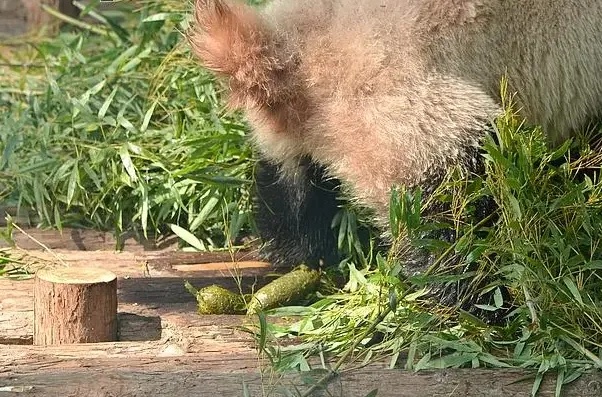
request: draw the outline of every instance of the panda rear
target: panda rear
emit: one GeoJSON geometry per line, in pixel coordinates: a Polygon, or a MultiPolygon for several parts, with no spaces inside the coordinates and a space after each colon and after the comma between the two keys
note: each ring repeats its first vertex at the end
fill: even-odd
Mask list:
{"type": "MultiPolygon", "coordinates": [[[[355,200],[374,210],[381,225],[386,226],[390,191],[395,184],[432,191],[452,165],[460,164],[478,172],[481,166],[479,146],[492,121],[501,111],[500,80],[507,76],[510,91],[516,91],[520,111],[529,123],[542,125],[552,145],[560,143],[600,115],[602,97],[602,2],[595,0],[567,1],[541,0],[274,0],[261,11],[225,0],[197,0],[196,21],[189,35],[193,51],[205,66],[226,78],[232,107],[245,109],[264,166],[272,170],[273,180],[261,179],[256,189],[260,202],[257,218],[261,234],[268,239],[264,252],[273,263],[291,265],[306,262],[336,261],[332,252],[336,247],[329,220],[316,222],[316,214],[331,219],[337,211],[335,193],[339,181],[350,189],[355,200]],[[317,204],[315,199],[323,196],[324,206],[317,204]]],[[[420,263],[415,268],[424,270],[429,263],[420,263]]]]}

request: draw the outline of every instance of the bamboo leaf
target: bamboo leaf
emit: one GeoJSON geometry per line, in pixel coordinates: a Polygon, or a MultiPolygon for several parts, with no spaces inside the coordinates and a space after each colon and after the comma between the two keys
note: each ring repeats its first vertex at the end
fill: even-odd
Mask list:
{"type": "Polygon", "coordinates": [[[177,225],[171,223],[170,227],[174,234],[199,251],[205,251],[205,247],[203,243],[197,238],[193,234],[177,225]]]}

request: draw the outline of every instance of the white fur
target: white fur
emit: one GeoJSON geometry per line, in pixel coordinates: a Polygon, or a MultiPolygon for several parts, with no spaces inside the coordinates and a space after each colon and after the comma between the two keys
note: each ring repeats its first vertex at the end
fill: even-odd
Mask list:
{"type": "Polygon", "coordinates": [[[559,143],[599,114],[602,107],[602,0],[274,0],[251,23],[248,18],[254,11],[244,8],[229,21],[230,38],[221,40],[225,33],[216,34],[220,16],[205,17],[210,3],[224,3],[220,1],[199,0],[197,7],[199,26],[191,37],[193,47],[202,60],[211,59],[210,67],[229,77],[236,106],[246,107],[259,147],[266,156],[284,164],[294,164],[298,156],[307,154],[328,167],[333,175],[350,184],[357,198],[386,215],[390,187],[396,183],[410,186],[423,183],[433,171],[441,170],[458,161],[466,147],[478,145],[483,129],[500,111],[499,89],[501,77],[508,76],[510,90],[518,93],[518,103],[528,122],[542,125],[553,143],[559,143]],[[206,49],[209,38],[222,44],[218,58],[213,47],[206,49]],[[245,35],[245,29],[251,29],[253,34],[245,35]],[[237,17],[245,22],[236,25],[237,17]]]}

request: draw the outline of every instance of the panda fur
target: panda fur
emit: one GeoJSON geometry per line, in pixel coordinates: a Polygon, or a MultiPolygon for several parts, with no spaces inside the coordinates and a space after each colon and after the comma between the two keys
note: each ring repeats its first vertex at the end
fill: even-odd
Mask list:
{"type": "Polygon", "coordinates": [[[331,226],[333,219],[338,212],[340,203],[338,197],[340,182],[327,177],[324,168],[306,158],[301,160],[297,172],[293,175],[283,177],[279,166],[263,159],[258,162],[255,174],[255,220],[257,228],[260,232],[262,240],[266,242],[261,251],[263,258],[275,266],[290,267],[303,263],[313,267],[337,263],[339,259],[337,246],[331,226]]]}
{"type": "MultiPolygon", "coordinates": [[[[293,265],[303,261],[335,260],[336,245],[329,224],[337,209],[336,192],[339,180],[350,189],[354,200],[375,211],[378,224],[386,228],[390,190],[395,185],[432,191],[451,166],[459,164],[475,170],[481,169],[479,149],[483,137],[501,111],[500,80],[506,76],[521,113],[528,122],[542,126],[551,144],[558,144],[599,115],[602,102],[602,2],[596,0],[557,1],[542,0],[273,0],[260,11],[237,2],[221,0],[197,0],[194,21],[188,35],[192,50],[204,66],[226,79],[231,108],[243,108],[253,130],[252,137],[263,159],[257,185],[259,201],[257,217],[260,234],[267,239],[265,255],[276,263],[293,265]]],[[[408,272],[419,272],[429,265],[428,255],[406,259],[408,272]]]]}

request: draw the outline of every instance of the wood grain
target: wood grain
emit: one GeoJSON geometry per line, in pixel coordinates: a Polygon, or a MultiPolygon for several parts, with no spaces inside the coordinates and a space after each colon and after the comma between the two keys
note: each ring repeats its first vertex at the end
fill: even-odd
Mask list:
{"type": "MultiPolygon", "coordinates": [[[[53,346],[32,346],[33,320],[33,279],[21,281],[0,279],[0,396],[141,397],[151,396],[242,397],[245,386],[251,396],[296,396],[326,373],[318,370],[301,374],[275,374],[259,354],[253,337],[240,328],[254,326],[255,318],[243,316],[198,316],[194,297],[183,288],[186,279],[198,288],[214,283],[236,291],[240,287],[247,292],[263,286],[274,269],[256,259],[254,252],[216,253],[208,254],[173,252],[173,248],[160,250],[132,244],[123,252],[115,252],[113,246],[84,232],[74,231],[67,236],[82,236],[86,251],[69,250],[73,241],[48,232],[36,235],[46,244],[54,245],[53,254],[41,251],[39,246],[28,253],[48,261],[56,260],[55,254],[69,266],[100,266],[116,273],[119,303],[118,342],[53,346]]],[[[527,371],[471,369],[411,372],[388,368],[387,363],[375,362],[364,368],[346,368],[315,396],[362,397],[378,388],[378,397],[528,397],[536,374],[527,371]]],[[[563,396],[590,397],[602,395],[602,374],[593,372],[564,387],[563,396]]],[[[555,389],[555,379],[552,373],[544,379],[538,397],[553,397],[555,389]]]]}
{"type": "Polygon", "coordinates": [[[117,340],[117,279],[116,274],[98,267],[51,267],[42,269],[36,273],[34,284],[34,320],[33,343],[42,346],[58,344],[91,343],[113,341],[117,340]]]}

